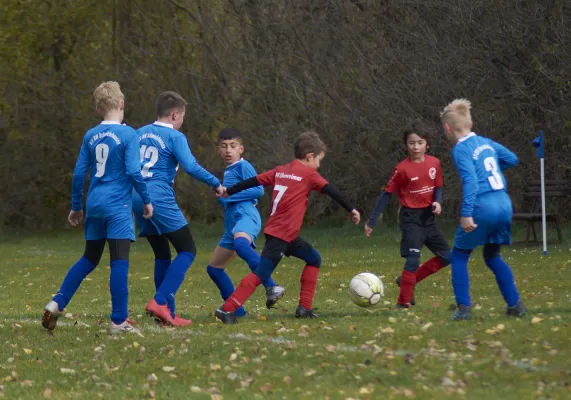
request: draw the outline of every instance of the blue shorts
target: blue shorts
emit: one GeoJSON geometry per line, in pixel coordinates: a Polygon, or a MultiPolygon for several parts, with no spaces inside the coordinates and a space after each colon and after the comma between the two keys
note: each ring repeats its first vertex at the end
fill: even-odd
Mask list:
{"type": "Polygon", "coordinates": [[[234,251],[234,234],[240,232],[246,233],[252,241],[252,247],[255,247],[255,241],[261,229],[261,219],[259,213],[256,208],[252,205],[250,209],[245,210],[241,207],[227,210],[225,213],[225,218],[224,223],[225,227],[225,231],[217,246],[233,251],[234,251]]]}
{"type": "Polygon", "coordinates": [[[143,217],[143,206],[142,199],[134,190],[132,198],[133,199],[132,206],[138,228],[140,237],[144,237],[150,235],[161,235],[166,233],[175,232],[188,224],[176,201],[173,188],[167,188],[157,185],[147,185],[153,206],[153,216],[150,220],[143,217]]]}
{"type": "Polygon", "coordinates": [[[474,221],[478,228],[471,232],[464,232],[460,226],[457,230],[454,245],[454,247],[465,250],[471,250],[481,245],[490,244],[508,245],[511,244],[511,226],[513,210],[511,200],[508,194],[503,192],[494,192],[485,194],[477,199],[473,215],[474,221]]]}
{"type": "Polygon", "coordinates": [[[135,242],[135,236],[133,219],[130,212],[122,212],[122,213],[104,217],[98,217],[86,216],[84,225],[85,239],[88,240],[113,239],[128,239],[135,242]]]}

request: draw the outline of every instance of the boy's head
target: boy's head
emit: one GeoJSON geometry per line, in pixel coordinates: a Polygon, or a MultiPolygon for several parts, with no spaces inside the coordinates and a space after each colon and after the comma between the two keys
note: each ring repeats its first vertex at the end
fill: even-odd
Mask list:
{"type": "Polygon", "coordinates": [[[294,153],[296,158],[313,169],[318,169],[320,165],[320,161],[324,158],[326,147],[325,145],[316,132],[310,131],[300,134],[294,143],[294,153]]]}
{"type": "Polygon", "coordinates": [[[124,96],[121,91],[119,83],[112,81],[102,82],[93,92],[96,111],[104,117],[110,113],[115,112],[120,112],[122,120],[124,109],[124,96]]]}
{"type": "Polygon", "coordinates": [[[184,121],[186,105],[187,103],[185,99],[177,93],[172,91],[166,91],[159,95],[156,100],[156,107],[157,117],[159,121],[172,124],[174,129],[179,130],[184,121]]]}
{"type": "Polygon", "coordinates": [[[415,120],[406,127],[403,131],[403,140],[407,148],[409,156],[414,160],[422,160],[428,148],[431,137],[431,133],[428,127],[420,120],[415,120]]]}
{"type": "Polygon", "coordinates": [[[472,130],[471,103],[466,99],[455,99],[444,108],[440,115],[444,130],[448,140],[452,143],[456,143],[457,139],[472,130]]]}
{"type": "Polygon", "coordinates": [[[244,151],[244,147],[242,143],[241,133],[236,129],[227,127],[221,130],[218,135],[218,145],[217,147],[219,155],[222,157],[226,165],[230,165],[240,160],[242,155],[244,151]]]}

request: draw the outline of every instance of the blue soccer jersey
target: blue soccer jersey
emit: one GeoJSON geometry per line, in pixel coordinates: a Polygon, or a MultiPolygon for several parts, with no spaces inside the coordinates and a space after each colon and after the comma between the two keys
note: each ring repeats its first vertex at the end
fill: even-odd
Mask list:
{"type": "MultiPolygon", "coordinates": [[[[146,220],[137,212],[135,214],[140,231],[140,236],[159,235],[176,231],[187,225],[186,219],[178,206],[172,185],[179,165],[191,176],[215,188],[220,186],[220,181],[198,163],[192,154],[185,136],[170,125],[158,122],[140,128],[137,132],[140,150],[140,164],[141,172],[148,187],[153,200],[154,213],[150,220],[146,220]]],[[[140,196],[133,195],[133,210],[138,211],[142,209],[140,196]]]]}
{"type": "Polygon", "coordinates": [[[182,133],[172,128],[172,126],[158,122],[142,127],[137,131],[139,142],[141,166],[141,172],[146,182],[160,181],[168,183],[173,183],[175,176],[179,163],[185,171],[193,177],[213,187],[217,187],[221,184],[217,178],[203,168],[196,160],[191,151],[186,138],[182,133]]]}
{"type": "Polygon", "coordinates": [[[502,171],[518,164],[518,159],[516,155],[505,147],[489,139],[477,135],[472,132],[460,139],[456,145],[452,150],[452,156],[461,178],[463,189],[463,199],[461,211],[461,216],[468,217],[472,216],[477,198],[487,193],[494,192],[506,192],[507,187],[507,183],[502,171]]]}
{"type": "MultiPolygon", "coordinates": [[[[238,232],[243,232],[247,234],[253,242],[256,239],[261,229],[261,219],[258,211],[256,207],[258,200],[264,193],[263,186],[257,186],[238,193],[228,198],[218,198],[225,209],[224,218],[225,231],[221,240],[219,246],[230,250],[234,250],[234,234],[238,232]]],[[[241,181],[257,176],[256,169],[247,161],[242,159],[226,167],[223,180],[223,186],[230,187],[241,181]]]]}
{"type": "Polygon", "coordinates": [[[143,200],[144,204],[149,204],[151,200],[141,175],[138,142],[135,130],[128,126],[112,121],[105,121],[91,129],[85,134],[78,159],[73,173],[72,184],[72,210],[77,211],[82,210],[82,195],[84,182],[86,174],[90,170],[90,182],[86,205],[86,217],[104,218],[121,213],[131,214],[131,193],[134,188],[143,200]]]}

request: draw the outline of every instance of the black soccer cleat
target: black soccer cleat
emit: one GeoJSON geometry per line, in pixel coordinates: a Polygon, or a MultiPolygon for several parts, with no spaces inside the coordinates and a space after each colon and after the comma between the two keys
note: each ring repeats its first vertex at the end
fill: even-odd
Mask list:
{"type": "Polygon", "coordinates": [[[277,286],[271,287],[266,289],[266,306],[268,309],[273,308],[273,307],[277,302],[280,299],[284,296],[285,292],[285,288],[281,286],[275,285],[277,286]]]}
{"type": "Polygon", "coordinates": [[[508,316],[519,317],[523,317],[527,315],[527,310],[521,299],[520,298],[514,307],[507,307],[506,314],[508,316]]]}
{"type": "Polygon", "coordinates": [[[469,320],[471,319],[472,315],[471,308],[464,305],[458,305],[457,309],[451,318],[452,321],[469,320]]]}
{"type": "Polygon", "coordinates": [[[223,306],[221,306],[216,309],[215,314],[216,318],[218,319],[225,324],[234,324],[238,323],[237,317],[236,316],[234,312],[228,312],[223,310],[223,306]]]}
{"type": "Polygon", "coordinates": [[[302,319],[311,318],[317,318],[318,316],[314,311],[314,309],[307,309],[304,307],[300,305],[296,308],[295,317],[298,318],[302,319]]]}
{"type": "MultiPolygon", "coordinates": [[[[400,289],[401,276],[398,276],[395,281],[397,285],[400,289]]],[[[412,298],[410,301],[410,305],[414,306],[415,305],[416,305],[414,294],[412,298]]]]}

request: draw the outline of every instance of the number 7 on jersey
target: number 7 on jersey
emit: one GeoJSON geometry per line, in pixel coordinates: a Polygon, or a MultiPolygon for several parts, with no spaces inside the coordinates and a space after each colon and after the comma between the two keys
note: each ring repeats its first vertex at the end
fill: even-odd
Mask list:
{"type": "Polygon", "coordinates": [[[288,188],[287,186],[281,185],[275,185],[274,188],[275,191],[279,191],[275,198],[273,202],[272,211],[270,215],[271,217],[276,212],[278,205],[284,194],[288,188]]]}

